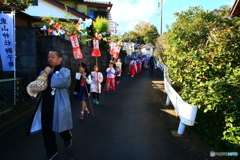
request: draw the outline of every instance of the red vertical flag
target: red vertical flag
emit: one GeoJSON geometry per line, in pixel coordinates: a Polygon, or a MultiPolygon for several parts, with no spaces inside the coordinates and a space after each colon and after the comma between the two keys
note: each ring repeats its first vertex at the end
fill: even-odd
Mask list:
{"type": "Polygon", "coordinates": [[[82,59],[83,58],[81,50],[79,44],[78,40],[76,35],[72,35],[74,36],[70,36],[70,39],[72,44],[73,50],[73,54],[75,59],[82,59]]]}
{"type": "Polygon", "coordinates": [[[93,49],[91,57],[92,56],[97,57],[101,56],[101,54],[99,48],[99,41],[96,39],[94,39],[93,42],[93,49]]]}
{"type": "Polygon", "coordinates": [[[116,45],[116,43],[112,42],[108,45],[110,45],[110,54],[113,55],[115,51],[116,45]]]}
{"type": "Polygon", "coordinates": [[[121,47],[120,46],[116,46],[114,52],[113,57],[114,59],[118,59],[120,52],[121,47]]]}

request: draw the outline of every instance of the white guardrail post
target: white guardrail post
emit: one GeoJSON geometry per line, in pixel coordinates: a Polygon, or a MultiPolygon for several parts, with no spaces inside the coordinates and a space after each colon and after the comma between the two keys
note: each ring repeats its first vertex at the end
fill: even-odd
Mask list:
{"type": "Polygon", "coordinates": [[[169,96],[167,96],[166,103],[166,105],[169,105],[170,104],[170,100],[169,96]]]}
{"type": "Polygon", "coordinates": [[[169,105],[171,100],[171,104],[172,103],[180,118],[180,122],[179,124],[177,133],[180,135],[183,135],[186,127],[186,125],[191,126],[193,126],[195,121],[198,107],[187,103],[188,102],[183,101],[183,100],[179,94],[173,89],[171,85],[168,81],[168,75],[167,68],[168,67],[164,66],[164,84],[165,90],[167,94],[166,105],[169,105]]]}

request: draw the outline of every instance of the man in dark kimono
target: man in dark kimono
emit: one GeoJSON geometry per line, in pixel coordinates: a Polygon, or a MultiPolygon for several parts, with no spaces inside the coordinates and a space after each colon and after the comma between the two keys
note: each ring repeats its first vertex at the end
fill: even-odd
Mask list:
{"type": "Polygon", "coordinates": [[[42,133],[45,147],[47,152],[47,159],[53,159],[58,153],[56,141],[55,132],[59,132],[64,142],[64,146],[67,150],[72,144],[72,135],[70,131],[72,128],[72,118],[70,102],[68,89],[71,83],[71,79],[70,70],[66,68],[61,67],[62,56],[60,52],[55,50],[49,52],[48,57],[48,62],[49,66],[46,67],[40,74],[44,73],[48,75],[48,85],[47,89],[42,92],[39,101],[37,110],[32,124],[30,133],[36,133],[42,129],[42,133]]]}
{"type": "Polygon", "coordinates": [[[157,61],[155,57],[154,58],[154,54],[151,54],[153,55],[149,58],[148,63],[149,74],[152,75],[153,74],[153,70],[156,69],[157,63],[157,61]]]}

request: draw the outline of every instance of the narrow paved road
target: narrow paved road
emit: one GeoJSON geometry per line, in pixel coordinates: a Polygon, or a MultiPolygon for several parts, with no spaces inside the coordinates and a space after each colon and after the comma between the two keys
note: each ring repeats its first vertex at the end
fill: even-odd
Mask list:
{"type": "MultiPolygon", "coordinates": [[[[153,76],[149,76],[146,69],[135,77],[131,78],[126,74],[121,77],[121,82],[117,87],[116,92],[108,95],[101,93],[101,101],[99,106],[93,106],[95,114],[88,117],[81,121],[77,117],[80,110],[80,103],[71,96],[72,109],[74,128],[72,129],[73,137],[73,144],[71,148],[67,150],[64,149],[62,140],[57,133],[57,138],[59,153],[55,159],[58,160],[177,160],[185,160],[192,159],[196,160],[211,159],[205,151],[205,149],[188,140],[175,137],[172,133],[173,121],[178,121],[178,119],[164,111],[167,109],[162,105],[165,101],[166,96],[163,90],[163,78],[162,74],[159,70],[155,72],[153,76]]],[[[30,123],[31,117],[16,125],[5,133],[0,138],[0,160],[43,160],[45,156],[45,151],[42,138],[41,133],[30,136],[26,135],[30,123]]]]}

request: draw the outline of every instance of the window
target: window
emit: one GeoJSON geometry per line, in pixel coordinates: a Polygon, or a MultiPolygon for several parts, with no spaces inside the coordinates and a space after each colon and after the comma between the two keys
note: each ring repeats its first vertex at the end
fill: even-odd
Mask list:
{"type": "Polygon", "coordinates": [[[36,0],[33,2],[33,6],[38,6],[38,0],[36,0]]]}
{"type": "Polygon", "coordinates": [[[94,12],[96,12],[92,9],[89,9],[89,15],[88,16],[93,19],[96,18],[94,16],[94,12]]]}
{"type": "Polygon", "coordinates": [[[95,18],[94,19],[98,17],[98,16],[101,17],[108,19],[107,12],[104,10],[96,10],[94,16],[95,18]]]}

